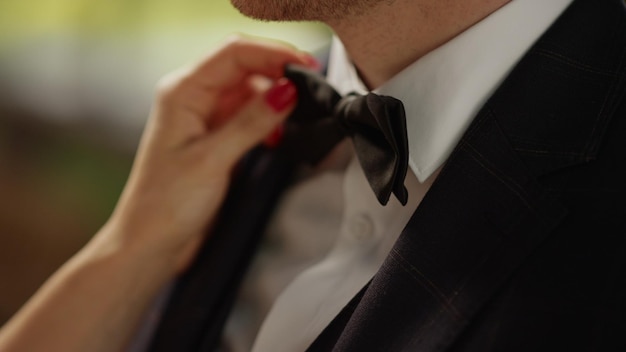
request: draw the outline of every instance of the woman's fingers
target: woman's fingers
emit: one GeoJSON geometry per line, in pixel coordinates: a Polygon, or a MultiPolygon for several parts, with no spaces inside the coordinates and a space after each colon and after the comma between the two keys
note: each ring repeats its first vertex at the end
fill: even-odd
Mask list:
{"type": "Polygon", "coordinates": [[[210,157],[209,167],[216,165],[223,165],[228,168],[232,167],[245,153],[265,139],[279,124],[283,122],[296,105],[297,93],[295,86],[285,78],[281,78],[273,84],[271,88],[255,96],[220,128],[209,136],[197,146],[210,157]]]}
{"type": "Polygon", "coordinates": [[[254,98],[256,92],[251,86],[255,79],[260,77],[266,80],[275,81],[283,75],[284,66],[289,63],[299,64],[314,67],[317,62],[308,54],[297,51],[285,45],[268,41],[254,41],[238,37],[229,41],[225,46],[194,67],[183,69],[167,76],[160,82],[157,119],[166,138],[176,144],[193,139],[197,139],[217,131],[254,98]]]}
{"type": "Polygon", "coordinates": [[[280,42],[251,40],[236,36],[225,44],[221,49],[202,62],[191,71],[191,77],[198,80],[204,87],[209,89],[217,87],[221,89],[239,84],[250,75],[261,75],[271,79],[282,78],[284,66],[289,63],[311,66],[315,66],[315,61],[309,54],[297,51],[280,42]]]}

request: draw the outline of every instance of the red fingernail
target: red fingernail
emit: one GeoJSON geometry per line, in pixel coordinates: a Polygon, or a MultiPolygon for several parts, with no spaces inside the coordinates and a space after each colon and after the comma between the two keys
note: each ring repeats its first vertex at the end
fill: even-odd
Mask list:
{"type": "Polygon", "coordinates": [[[296,101],[297,97],[297,91],[295,85],[285,78],[281,78],[275,83],[273,87],[268,90],[265,96],[265,100],[270,107],[276,112],[281,112],[292,105],[296,101]]]}
{"type": "Polygon", "coordinates": [[[276,148],[280,143],[283,137],[284,133],[284,127],[283,125],[279,125],[274,129],[270,135],[268,135],[264,141],[264,145],[269,148],[276,148]]]}

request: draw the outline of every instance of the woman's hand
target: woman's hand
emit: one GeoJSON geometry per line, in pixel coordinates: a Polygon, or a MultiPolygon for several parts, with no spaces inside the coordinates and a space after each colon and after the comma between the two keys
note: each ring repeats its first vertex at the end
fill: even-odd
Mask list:
{"type": "Polygon", "coordinates": [[[124,245],[140,246],[170,261],[178,272],[186,267],[197,250],[206,227],[218,211],[228,188],[232,169],[242,155],[265,138],[283,121],[293,108],[296,100],[295,86],[281,78],[287,62],[312,66],[315,62],[309,55],[297,52],[280,45],[255,42],[239,38],[231,41],[198,65],[177,72],[165,78],[160,85],[158,97],[142,141],[130,179],[117,208],[108,225],[116,229],[113,233],[121,234],[124,245]]]}
{"type": "Polygon", "coordinates": [[[91,242],[54,274],[17,314],[0,331],[0,351],[120,351],[127,342],[154,297],[165,284],[188,265],[202,240],[206,227],[215,216],[226,194],[232,169],[244,153],[264,139],[291,112],[296,100],[295,88],[281,77],[286,63],[313,65],[314,60],[307,55],[280,45],[234,39],[197,65],[169,76],[162,85],[141,143],[129,181],[111,218],[91,242]]]}

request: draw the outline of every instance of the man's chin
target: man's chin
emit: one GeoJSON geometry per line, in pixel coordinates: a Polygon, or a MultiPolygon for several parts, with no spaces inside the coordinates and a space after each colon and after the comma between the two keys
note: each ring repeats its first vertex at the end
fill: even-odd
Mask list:
{"type": "Polygon", "coordinates": [[[232,4],[239,12],[248,17],[265,21],[315,21],[324,22],[328,24],[332,22],[338,22],[350,17],[360,16],[369,12],[378,10],[375,7],[391,0],[230,0],[232,4]]]}
{"type": "Polygon", "coordinates": [[[301,21],[312,20],[306,17],[305,9],[301,6],[302,0],[231,0],[231,4],[243,15],[254,19],[265,21],[301,21]]]}

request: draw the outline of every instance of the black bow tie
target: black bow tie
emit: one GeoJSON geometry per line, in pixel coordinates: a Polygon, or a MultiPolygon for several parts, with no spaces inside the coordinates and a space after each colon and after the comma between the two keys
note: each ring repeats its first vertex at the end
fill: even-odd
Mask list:
{"type": "Polygon", "coordinates": [[[404,108],[402,102],[394,98],[371,93],[364,95],[351,94],[342,98],[318,73],[294,66],[286,66],[285,77],[295,84],[298,91],[298,104],[286,126],[287,131],[283,145],[289,154],[300,160],[304,160],[313,163],[320,161],[335,145],[347,136],[352,138],[358,159],[369,183],[380,203],[386,205],[392,192],[403,205],[407,204],[408,196],[404,183],[408,167],[408,143],[404,108]]]}

